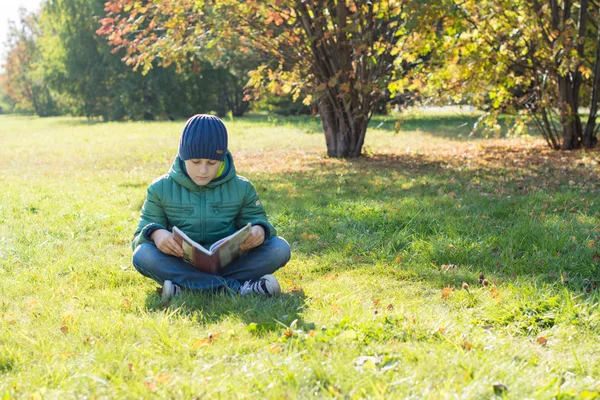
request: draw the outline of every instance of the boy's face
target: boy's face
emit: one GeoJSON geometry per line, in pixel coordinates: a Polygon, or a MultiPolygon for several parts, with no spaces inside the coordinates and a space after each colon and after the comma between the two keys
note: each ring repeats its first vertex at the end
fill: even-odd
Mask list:
{"type": "Polygon", "coordinates": [[[203,186],[209,183],[216,175],[219,169],[220,165],[220,161],[216,160],[206,159],[190,159],[184,161],[188,174],[193,181],[195,183],[200,186],[203,186]]]}

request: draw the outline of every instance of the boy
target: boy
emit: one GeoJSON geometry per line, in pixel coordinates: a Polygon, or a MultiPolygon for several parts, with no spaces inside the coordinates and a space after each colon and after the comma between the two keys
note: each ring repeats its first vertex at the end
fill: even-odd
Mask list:
{"type": "Polygon", "coordinates": [[[162,294],[163,300],[178,295],[182,288],[194,290],[213,290],[225,288],[240,294],[256,293],[270,296],[280,293],[280,285],[272,274],[290,260],[290,246],[284,239],[277,236],[274,227],[268,222],[265,212],[252,184],[244,178],[236,175],[231,153],[227,150],[228,136],[225,125],[219,118],[209,115],[195,115],[187,121],[181,135],[178,154],[168,174],[155,180],[149,187],[132,243],[133,252],[133,265],[139,272],[163,285],[162,294]],[[235,232],[248,223],[252,223],[251,234],[242,245],[241,249],[248,252],[228,265],[219,275],[208,274],[200,271],[182,260],[183,250],[174,239],[171,231],[173,226],[177,226],[193,240],[207,248],[218,240],[235,232]]]}

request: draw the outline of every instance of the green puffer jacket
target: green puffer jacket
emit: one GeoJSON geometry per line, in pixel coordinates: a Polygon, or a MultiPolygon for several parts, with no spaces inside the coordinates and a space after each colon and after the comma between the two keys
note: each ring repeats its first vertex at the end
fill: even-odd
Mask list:
{"type": "Polygon", "coordinates": [[[166,229],[172,232],[172,227],[176,226],[184,232],[193,240],[207,248],[218,240],[231,234],[248,223],[265,227],[265,239],[277,235],[274,227],[268,222],[266,214],[252,184],[246,179],[236,174],[232,156],[228,151],[227,155],[228,167],[223,176],[203,186],[198,186],[184,173],[185,163],[177,156],[168,174],[157,179],[149,186],[137,228],[132,241],[132,249],[135,250],[140,244],[151,241],[149,235],[158,228],[166,229]]]}

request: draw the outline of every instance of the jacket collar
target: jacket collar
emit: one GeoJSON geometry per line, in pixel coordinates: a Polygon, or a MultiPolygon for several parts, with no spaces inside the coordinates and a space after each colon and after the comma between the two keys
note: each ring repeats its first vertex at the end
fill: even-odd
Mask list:
{"type": "Polygon", "coordinates": [[[236,172],[231,153],[228,150],[226,154],[227,162],[227,168],[223,175],[204,186],[199,186],[190,178],[185,169],[185,162],[177,155],[168,173],[171,178],[179,184],[185,187],[191,191],[200,191],[206,188],[207,189],[213,188],[226,182],[232,179],[236,176],[236,172]]]}

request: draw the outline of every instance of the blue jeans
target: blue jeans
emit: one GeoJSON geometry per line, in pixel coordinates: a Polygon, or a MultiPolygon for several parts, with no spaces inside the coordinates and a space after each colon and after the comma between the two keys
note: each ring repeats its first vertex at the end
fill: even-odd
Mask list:
{"type": "Polygon", "coordinates": [[[161,252],[153,243],[144,243],[137,247],[133,254],[133,265],[141,274],[154,280],[162,285],[165,280],[169,280],[183,288],[195,290],[214,290],[227,288],[237,292],[242,284],[248,280],[256,280],[266,274],[270,274],[282,267],[289,261],[291,254],[290,246],[283,238],[276,236],[271,238],[234,261],[229,265],[218,275],[214,275],[202,272],[185,262],[181,259],[161,252]]]}

